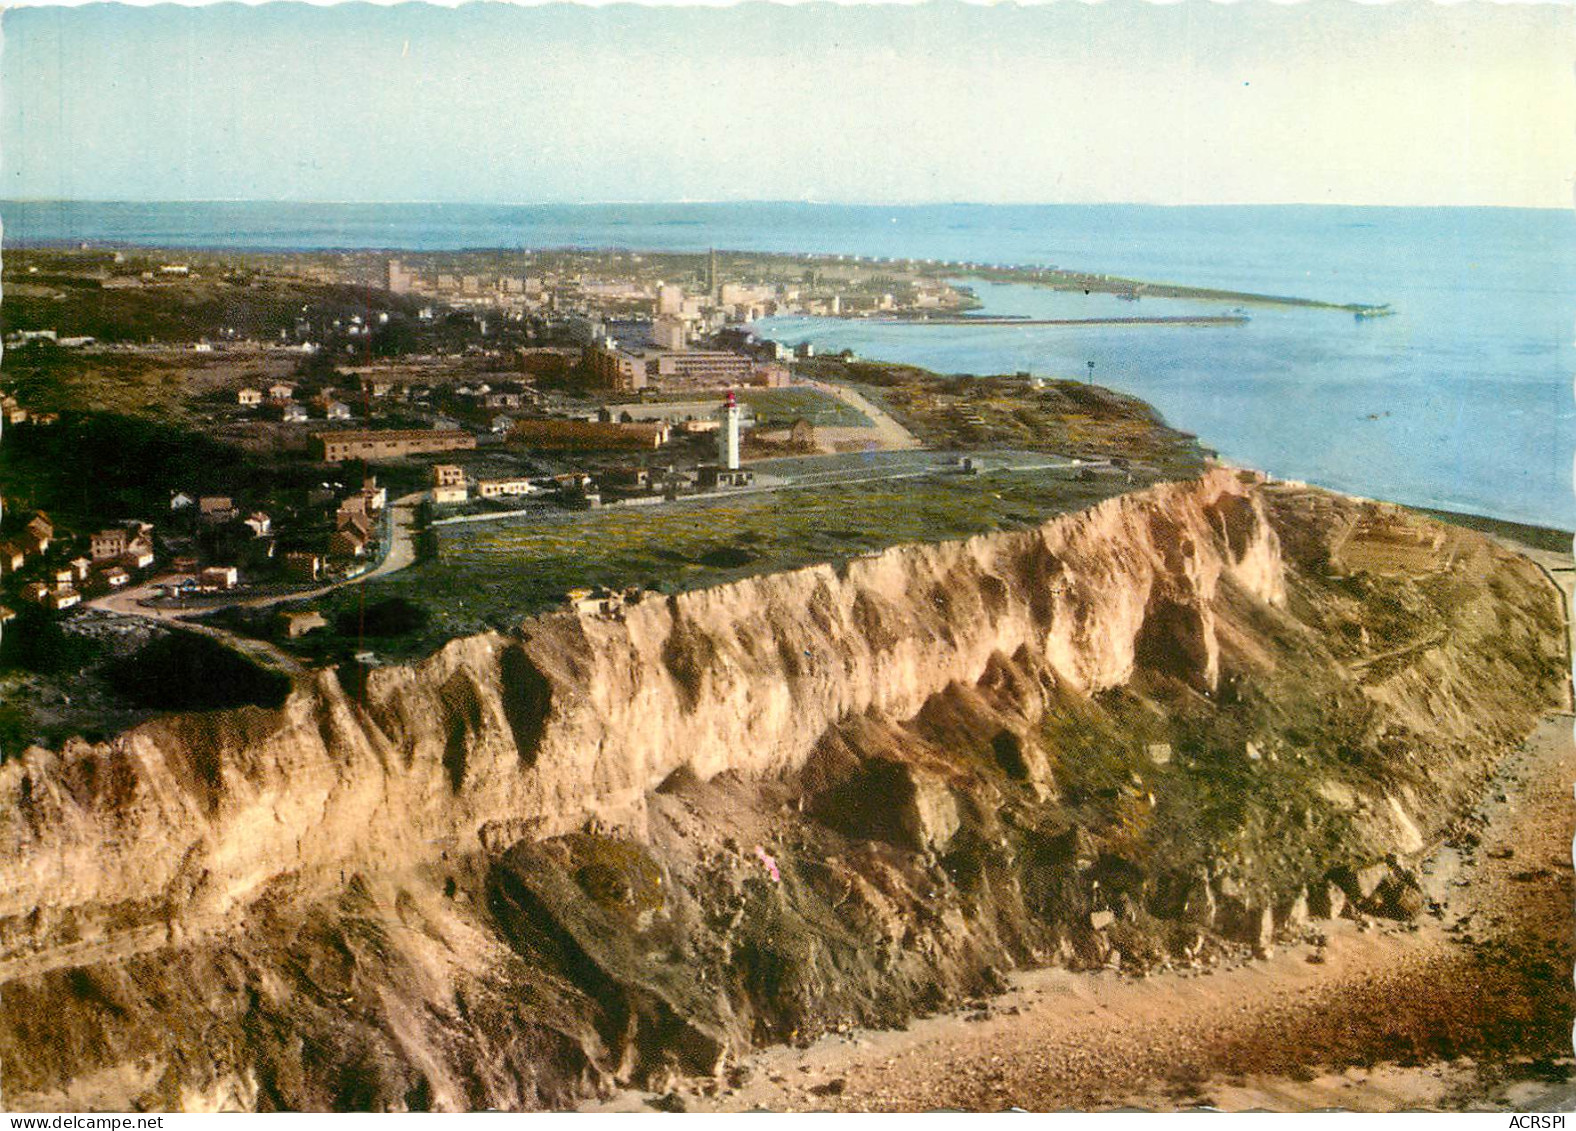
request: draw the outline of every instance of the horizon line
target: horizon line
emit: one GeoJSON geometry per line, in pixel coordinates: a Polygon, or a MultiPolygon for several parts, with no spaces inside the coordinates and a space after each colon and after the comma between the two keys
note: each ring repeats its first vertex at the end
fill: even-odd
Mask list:
{"type": "Polygon", "coordinates": [[[0,198],[0,205],[101,205],[138,207],[176,205],[267,205],[309,207],[453,207],[476,208],[555,208],[787,206],[873,209],[1110,207],[1172,209],[1197,208],[1324,208],[1553,211],[1572,211],[1576,203],[1565,204],[1415,203],[1377,203],[1314,201],[1244,201],[1171,203],[1133,200],[1046,201],[1042,200],[987,201],[981,200],[914,200],[910,201],[824,200],[785,198],[720,198],[710,199],[501,201],[497,200],[376,200],[282,199],[240,197],[128,199],[18,196],[0,198]]]}
{"type": "MultiPolygon", "coordinates": [[[[1038,8],[1067,3],[1098,5],[1112,0],[10,0],[8,10],[82,9],[91,7],[172,8],[192,9],[225,6],[253,8],[288,2],[315,10],[354,5],[387,8],[410,5],[447,9],[495,4],[524,9],[558,7],[597,9],[624,7],[659,9],[725,9],[756,6],[786,8],[819,6],[837,8],[879,7],[886,8],[923,8],[951,3],[964,7],[986,9],[1038,8]]],[[[1571,7],[1573,0],[1480,0],[1496,7],[1571,7]]],[[[1352,0],[1359,7],[1389,7],[1409,4],[1413,0],[1352,0]]],[[[1185,0],[1141,0],[1152,7],[1174,7],[1185,0]]],[[[1252,0],[1209,0],[1212,5],[1229,8],[1252,0]]],[[[1312,0],[1277,0],[1281,4],[1294,6],[1316,2],[1312,0]]],[[[1435,3],[1453,3],[1461,0],[1431,0],[1435,3]]]]}

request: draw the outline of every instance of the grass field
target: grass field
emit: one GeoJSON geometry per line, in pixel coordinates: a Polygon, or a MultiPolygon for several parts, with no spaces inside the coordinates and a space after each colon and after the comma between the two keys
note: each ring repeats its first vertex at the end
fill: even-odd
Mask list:
{"type": "Polygon", "coordinates": [[[786,427],[801,418],[818,427],[870,427],[872,423],[865,414],[836,398],[814,389],[802,388],[744,391],[739,398],[753,409],[761,428],[786,427]]]}
{"type": "Polygon", "coordinates": [[[1151,406],[1135,398],[1102,387],[1069,380],[1035,381],[1023,376],[942,376],[908,365],[865,361],[850,363],[820,359],[798,365],[801,373],[850,384],[886,410],[929,447],[944,449],[1010,448],[1098,458],[1117,456],[1152,464],[1170,475],[1192,475],[1201,469],[1204,455],[1193,436],[1168,427],[1151,406]]]}
{"type": "MultiPolygon", "coordinates": [[[[531,614],[559,605],[570,588],[633,585],[670,593],[820,562],[839,562],[894,545],[945,540],[1035,525],[1056,514],[1081,509],[1128,487],[1112,482],[1076,482],[1049,470],[968,476],[941,474],[925,478],[757,494],[638,510],[610,509],[551,519],[514,519],[439,528],[434,558],[364,587],[367,602],[397,594],[424,605],[433,617],[419,639],[400,641],[395,652],[424,651],[450,637],[489,628],[508,628],[531,614]]],[[[336,598],[340,601],[363,599],[359,594],[336,598]]]]}

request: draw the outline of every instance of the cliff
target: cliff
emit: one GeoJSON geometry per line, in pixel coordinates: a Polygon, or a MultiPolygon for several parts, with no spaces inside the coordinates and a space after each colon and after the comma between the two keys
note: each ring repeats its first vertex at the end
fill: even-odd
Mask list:
{"type": "Polygon", "coordinates": [[[300,682],[282,707],[163,717],[103,743],[33,751],[0,767],[0,1043],[10,1103],[26,1107],[552,1107],[616,1082],[719,1072],[740,1048],[854,1022],[889,1023],[991,985],[1011,965],[1194,962],[1298,928],[1308,905],[1369,901],[1375,913],[1404,913],[1407,856],[1442,831],[1496,757],[1564,696],[1559,598],[1534,567],[1481,539],[1378,508],[1220,472],[1118,498],[1030,531],[918,546],[606,610],[538,616],[514,632],[459,639],[417,664],[373,670],[353,696],[326,670],[300,682]]]}

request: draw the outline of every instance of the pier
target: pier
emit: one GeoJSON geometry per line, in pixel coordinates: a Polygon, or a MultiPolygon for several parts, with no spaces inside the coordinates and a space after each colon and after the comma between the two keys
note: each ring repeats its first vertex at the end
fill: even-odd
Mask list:
{"type": "Polygon", "coordinates": [[[999,316],[960,316],[929,318],[877,318],[860,320],[892,325],[967,326],[1080,326],[1103,325],[1242,325],[1251,321],[1248,315],[1225,314],[1221,315],[1100,317],[1067,319],[1018,318],[999,316]]]}

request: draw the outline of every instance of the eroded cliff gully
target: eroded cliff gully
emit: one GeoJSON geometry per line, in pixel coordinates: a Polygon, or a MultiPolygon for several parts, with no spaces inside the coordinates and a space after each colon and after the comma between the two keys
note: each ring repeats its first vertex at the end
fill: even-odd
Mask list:
{"type": "Polygon", "coordinates": [[[1386,508],[1219,471],[1119,498],[1032,530],[909,548],[593,613],[557,612],[503,634],[456,640],[420,663],[375,670],[353,698],[328,671],[299,684],[282,707],[166,717],[102,743],[33,751],[0,767],[0,1047],[9,1101],[20,1107],[530,1108],[562,1105],[619,1083],[723,1073],[742,1049],[858,1023],[890,1025],[992,987],[1014,965],[1165,966],[1266,946],[1321,914],[1417,915],[1422,901],[1405,863],[1446,828],[1499,756],[1565,695],[1559,596],[1534,566],[1480,538],[1386,508]]]}

